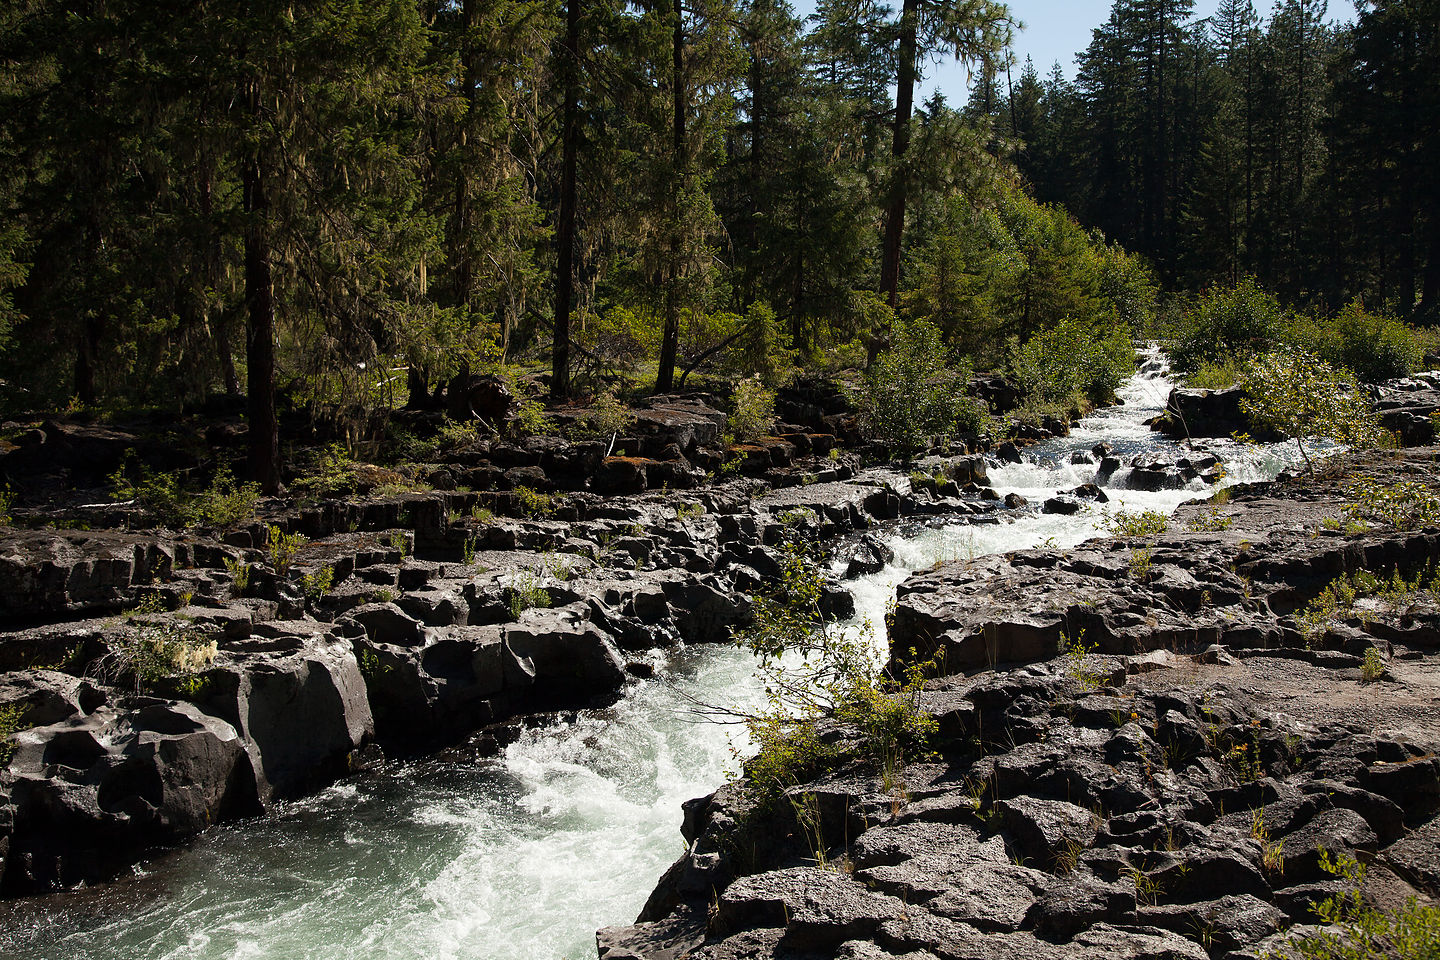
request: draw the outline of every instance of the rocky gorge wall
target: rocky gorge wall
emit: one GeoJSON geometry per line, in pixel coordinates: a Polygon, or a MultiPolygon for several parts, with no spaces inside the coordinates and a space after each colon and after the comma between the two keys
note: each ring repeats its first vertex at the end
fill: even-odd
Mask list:
{"type": "MultiPolygon", "coordinates": [[[[0,776],[0,892],[18,895],[101,880],[220,821],[261,814],[276,801],[313,791],[382,755],[422,753],[481,733],[482,749],[497,750],[518,729],[506,722],[539,712],[603,704],[651,672],[648,651],[681,643],[724,642],[749,615],[748,595],[779,572],[776,546],[790,536],[826,540],[904,515],[996,513],[1001,505],[984,497],[985,461],[961,446],[931,462],[928,488],[912,491],[890,471],[859,472],[855,455],[833,450],[834,436],[795,429],[739,450],[736,478],[696,490],[698,464],[715,457],[721,413],[695,402],[651,412],[628,445],[669,459],[604,455],[602,445],[543,438],[481,444],[447,467],[452,474],[510,488],[267,504],[258,520],[232,529],[177,532],[125,527],[146,522],[132,505],[89,505],[30,516],[97,529],[6,529],[0,537],[0,706],[6,725],[0,776]]],[[[4,458],[13,471],[38,469],[35,451],[52,442],[82,446],[81,431],[57,431],[53,439],[29,441],[4,458]]],[[[851,597],[833,584],[826,605],[842,611],[851,597]]],[[[100,454],[118,444],[106,429],[100,454]]]]}

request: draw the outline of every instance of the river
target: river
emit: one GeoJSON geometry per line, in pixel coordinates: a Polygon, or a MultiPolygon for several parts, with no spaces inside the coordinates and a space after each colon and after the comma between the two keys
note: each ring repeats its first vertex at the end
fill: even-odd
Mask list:
{"type": "MultiPolygon", "coordinates": [[[[737,646],[693,646],[656,658],[657,674],[609,709],[581,713],[573,723],[532,729],[496,757],[480,759],[460,749],[412,763],[390,763],[252,821],[227,824],[121,880],[87,890],[0,905],[0,955],[45,960],[248,958],[326,960],[379,957],[424,960],[550,960],[592,957],[597,927],[632,922],[661,873],[684,850],[679,828],[681,802],[711,791],[733,773],[747,744],[742,728],[696,720],[693,703],[752,705],[761,695],[751,656],[737,646]]],[[[1209,495],[1203,485],[1151,493],[1126,489],[1123,467],[1105,485],[1111,504],[1069,516],[1036,514],[999,524],[909,523],[887,529],[896,561],[881,572],[853,583],[858,616],[879,625],[896,585],[912,571],[945,561],[1044,545],[1072,546],[1102,531],[1105,509],[1172,511],[1182,501],[1209,495]]],[[[1119,390],[1122,402],[1078,423],[1069,437],[1028,449],[1026,463],[990,467],[991,484],[1001,493],[1016,491],[1034,502],[1095,478],[1095,464],[1071,464],[1070,453],[1108,442],[1126,462],[1137,453],[1174,447],[1143,425],[1161,410],[1171,385],[1157,352],[1142,351],[1143,367],[1119,390]]],[[[1209,442],[1226,465],[1226,484],[1271,478],[1288,463],[1286,449],[1209,442]]]]}

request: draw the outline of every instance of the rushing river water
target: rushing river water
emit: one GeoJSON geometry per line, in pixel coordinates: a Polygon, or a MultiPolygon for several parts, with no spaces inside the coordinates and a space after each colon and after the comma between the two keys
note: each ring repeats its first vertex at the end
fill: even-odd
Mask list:
{"type": "MultiPolygon", "coordinates": [[[[747,748],[742,729],[696,720],[693,703],[751,705],[760,697],[751,657],[739,648],[721,645],[682,649],[657,664],[657,674],[611,708],[582,714],[575,724],[530,730],[498,758],[478,759],[455,752],[362,775],[304,800],[282,805],[268,818],[223,826],[129,878],[89,890],[0,905],[0,957],[69,960],[184,958],[522,960],[593,957],[595,928],[632,921],[663,871],[684,849],[679,832],[681,802],[718,787],[736,767],[735,752],[747,748]]],[[[879,625],[895,586],[913,570],[954,559],[1044,545],[1071,546],[1095,535],[1104,515],[1093,507],[1072,516],[1027,516],[1010,524],[906,524],[891,531],[894,564],[853,584],[859,616],[879,625]]],[[[1147,367],[1120,390],[1123,403],[1078,423],[1070,437],[1030,449],[1027,463],[991,467],[991,484],[1036,501],[1095,478],[1095,464],[1070,464],[1070,454],[1105,441],[1123,458],[1168,446],[1143,424],[1161,410],[1171,385],[1152,353],[1147,367]]],[[[1271,478],[1288,462],[1280,450],[1207,443],[1225,462],[1228,483],[1271,478]]],[[[1208,495],[1203,486],[1149,493],[1125,489],[1126,467],[1108,481],[1109,509],[1170,511],[1187,499],[1208,495]]]]}

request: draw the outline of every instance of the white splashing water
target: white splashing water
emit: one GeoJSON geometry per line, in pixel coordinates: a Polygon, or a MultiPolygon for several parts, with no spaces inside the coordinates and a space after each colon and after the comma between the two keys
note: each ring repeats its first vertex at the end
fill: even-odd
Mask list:
{"type": "MultiPolygon", "coordinates": [[[[734,646],[683,649],[614,708],[588,713],[572,725],[532,730],[492,761],[433,758],[341,784],[260,820],[221,827],[134,878],[88,891],[0,906],[0,955],[49,960],[109,960],[113,958],[424,958],[428,960],[552,960],[593,956],[595,928],[632,922],[660,875],[681,851],[681,803],[721,785],[736,767],[733,751],[748,749],[742,728],[695,721],[694,702],[745,706],[760,702],[752,658],[734,646]]],[[[1009,524],[902,526],[890,537],[895,563],[853,584],[859,616],[883,631],[884,612],[898,582],[933,563],[1049,544],[1065,548],[1097,535],[1103,510],[1089,507],[1074,516],[1027,515],[1009,524]]],[[[1121,391],[1122,404],[1078,423],[1070,437],[1033,448],[1025,464],[991,467],[992,486],[1037,501],[1095,478],[1095,464],[1071,464],[1070,453],[1107,441],[1125,461],[1138,452],[1180,448],[1151,434],[1144,421],[1160,413],[1171,385],[1156,350],[1144,353],[1145,367],[1121,391]]],[[[1227,484],[1271,477],[1289,462],[1281,450],[1206,443],[1226,462],[1227,484]]],[[[1109,481],[1110,509],[1171,511],[1182,501],[1209,493],[1202,485],[1153,493],[1124,489],[1125,467],[1109,481]]]]}

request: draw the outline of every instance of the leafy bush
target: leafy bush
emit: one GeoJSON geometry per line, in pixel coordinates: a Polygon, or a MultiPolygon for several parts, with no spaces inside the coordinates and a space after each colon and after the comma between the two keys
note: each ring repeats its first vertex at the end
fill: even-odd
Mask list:
{"type": "Polygon", "coordinates": [[[736,387],[733,399],[733,410],[728,419],[728,430],[737,442],[745,442],[764,436],[769,432],[775,421],[774,406],[775,392],[763,386],[758,378],[743,379],[736,387]]]}
{"type": "Polygon", "coordinates": [[[1345,884],[1342,890],[1319,903],[1314,909],[1324,925],[1291,940],[1284,949],[1272,955],[1279,960],[1365,960],[1379,956],[1401,960],[1431,960],[1440,955],[1440,907],[1422,905],[1413,897],[1396,910],[1383,910],[1366,904],[1361,891],[1365,874],[1365,867],[1349,855],[1332,853],[1320,848],[1321,867],[1345,884]]]}
{"type": "Polygon", "coordinates": [[[109,478],[116,498],[123,501],[135,501],[165,526],[179,529],[199,523],[219,527],[233,526],[252,518],[260,496],[259,486],[253,483],[238,484],[226,466],[218,467],[209,486],[193,493],[184,490],[177,475],[173,473],[156,473],[144,464],[135,465],[133,454],[127,454],[123,463],[109,478]]]}
{"type": "Polygon", "coordinates": [[[331,444],[313,453],[313,457],[304,474],[292,481],[292,487],[300,492],[322,498],[333,497],[353,493],[356,489],[355,464],[341,444],[331,444]]]}
{"type": "Polygon", "coordinates": [[[1423,352],[1421,342],[1415,330],[1395,318],[1367,312],[1360,300],[1351,300],[1334,319],[1319,326],[1315,350],[1322,359],[1335,366],[1350,370],[1362,381],[1372,383],[1409,375],[1420,368],[1423,352]]]}
{"type": "Polygon", "coordinates": [[[147,692],[163,679],[192,676],[208,666],[218,653],[217,642],[191,625],[173,618],[145,619],[165,611],[158,598],[150,598],[127,616],[139,618],[131,631],[95,663],[92,669],[98,677],[108,683],[115,684],[128,681],[135,693],[147,692]]]}
{"type": "Polygon", "coordinates": [[[780,581],[773,593],[755,598],[752,625],[737,638],[758,656],[768,696],[767,707],[745,718],[760,752],[744,766],[752,789],[762,802],[775,798],[788,788],[855,753],[882,764],[888,773],[923,751],[936,728],[936,721],[918,706],[923,671],[917,667],[900,681],[886,675],[868,630],[843,630],[822,614],[823,579],[818,565],[794,543],[786,545],[780,581]],[[823,742],[817,735],[817,724],[828,716],[845,725],[856,735],[843,749],[823,742]]]}
{"type": "Polygon", "coordinates": [[[1284,350],[1259,356],[1248,365],[1241,383],[1248,395],[1241,403],[1241,411],[1254,423],[1293,438],[1308,468],[1313,472],[1313,464],[1306,446],[1307,438],[1325,438],[1353,446],[1375,446],[1385,441],[1387,435],[1380,426],[1368,400],[1360,391],[1353,375],[1303,352],[1284,350]]]}
{"type": "Polygon", "coordinates": [[[298,533],[287,533],[278,526],[270,525],[267,532],[267,552],[272,568],[282,577],[287,576],[299,549],[309,540],[305,535],[298,533]]]}
{"type": "Polygon", "coordinates": [[[555,424],[553,419],[546,414],[544,406],[539,400],[528,399],[520,402],[517,413],[517,420],[520,428],[525,434],[535,436],[549,435],[555,433],[555,424]]]}
{"type": "Polygon", "coordinates": [[[635,419],[629,408],[618,400],[613,388],[608,388],[598,394],[585,414],[581,426],[580,433],[590,437],[607,438],[617,435],[628,429],[635,419]]]}
{"type": "Polygon", "coordinates": [[[1107,531],[1124,537],[1144,537],[1164,534],[1168,530],[1169,519],[1166,515],[1155,511],[1131,512],[1121,510],[1104,518],[1104,525],[1107,531]]]}
{"type": "Polygon", "coordinates": [[[14,735],[22,729],[21,718],[26,711],[21,704],[8,704],[0,708],[0,769],[7,767],[15,752],[14,735]]]}
{"type": "Polygon", "coordinates": [[[1234,288],[1213,290],[1207,293],[1181,321],[1181,329],[1171,345],[1170,353],[1172,364],[1181,371],[1196,371],[1205,363],[1222,363],[1233,357],[1267,352],[1280,342],[1287,323],[1287,314],[1280,302],[1257,285],[1252,278],[1247,278],[1234,288]]]}
{"type": "Polygon", "coordinates": [[[1034,336],[1022,346],[1011,345],[1011,369],[1027,397],[1050,403],[1075,403],[1080,406],[1101,404],[1112,401],[1116,389],[1134,370],[1135,351],[1128,329],[1117,326],[1106,328],[1068,319],[1034,336]]]}
{"type": "Polygon", "coordinates": [[[254,483],[237,484],[228,467],[222,466],[217,470],[210,486],[196,495],[190,506],[190,511],[196,520],[203,525],[222,528],[232,527],[248,521],[254,517],[256,505],[260,498],[260,487],[254,483]]]}
{"type": "Polygon", "coordinates": [[[958,430],[979,432],[988,417],[982,403],[964,394],[971,371],[967,362],[949,360],[938,329],[929,321],[897,319],[893,327],[891,349],[878,356],[867,377],[865,390],[858,400],[865,432],[906,452],[923,451],[932,435],[949,435],[958,430]]]}
{"type": "Polygon", "coordinates": [[[518,486],[514,492],[519,502],[519,508],[524,515],[534,518],[545,517],[553,513],[555,509],[555,495],[542,493],[526,486],[518,486]]]}

